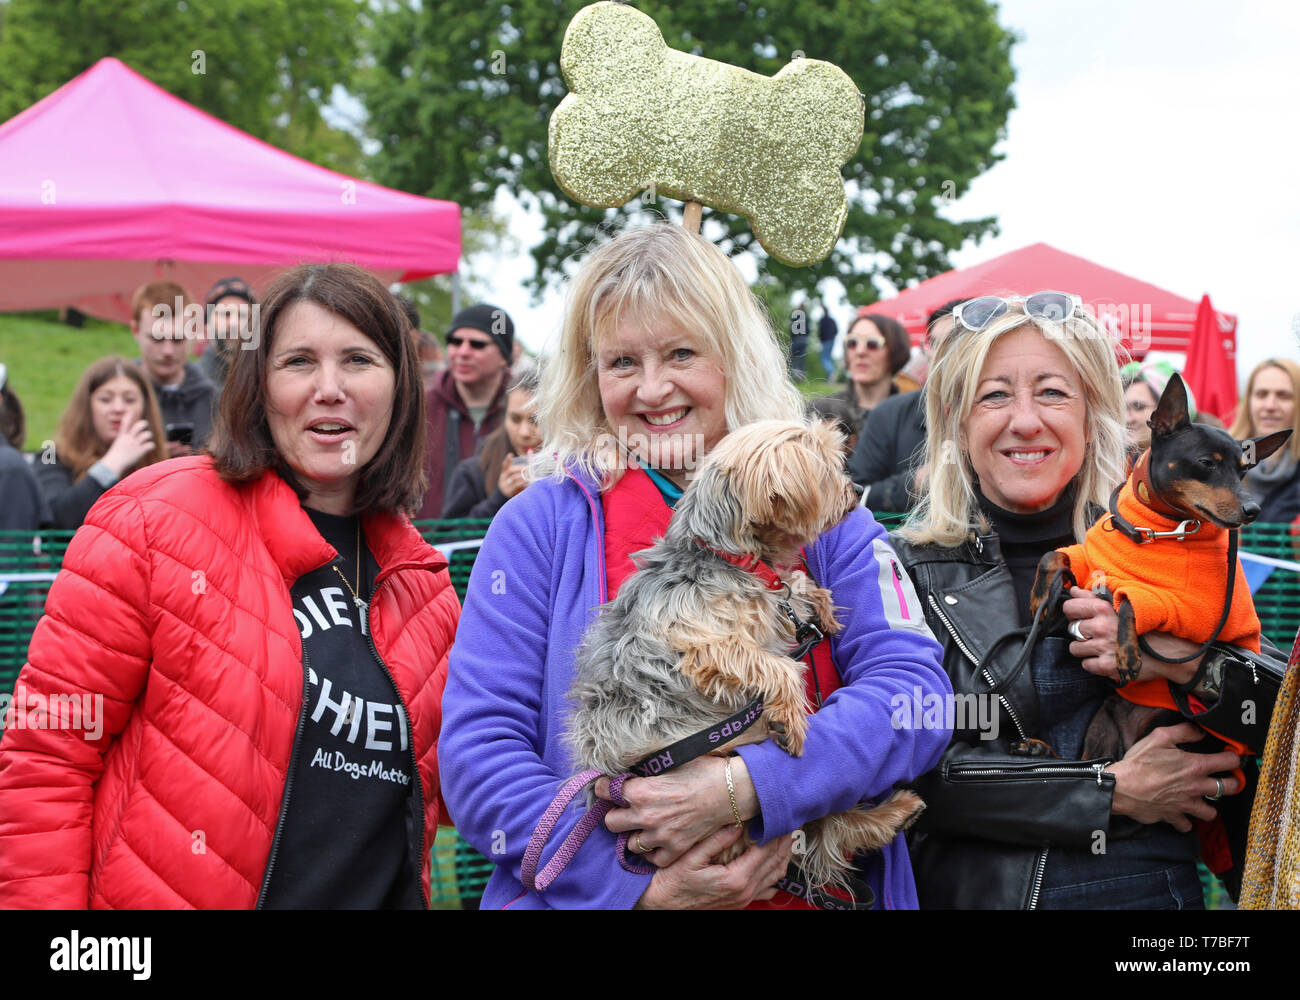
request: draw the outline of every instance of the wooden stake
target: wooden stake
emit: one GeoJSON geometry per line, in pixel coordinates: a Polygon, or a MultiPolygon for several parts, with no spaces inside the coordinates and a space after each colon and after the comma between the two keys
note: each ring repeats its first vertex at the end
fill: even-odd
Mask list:
{"type": "Polygon", "coordinates": [[[684,208],[683,226],[688,230],[696,233],[700,232],[702,213],[702,203],[695,201],[686,201],[684,208]]]}

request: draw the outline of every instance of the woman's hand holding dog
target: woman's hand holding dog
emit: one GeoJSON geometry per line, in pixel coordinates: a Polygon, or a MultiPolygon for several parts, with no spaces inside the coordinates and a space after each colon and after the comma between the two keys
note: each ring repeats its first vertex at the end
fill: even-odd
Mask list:
{"type": "MultiPolygon", "coordinates": [[[[612,809],[605,818],[607,828],[614,833],[637,831],[630,839],[631,847],[659,868],[666,868],[684,856],[693,846],[710,837],[721,828],[735,823],[725,777],[725,760],[706,754],[667,774],[650,778],[632,778],[625,782],[622,792],[630,807],[612,809]]],[[[730,758],[737,805],[741,820],[749,820],[759,813],[757,797],[743,759],[739,755],[730,758]]],[[[601,777],[594,786],[597,798],[609,800],[609,779],[601,777]]]]}
{"type": "MultiPolygon", "coordinates": [[[[1076,587],[1070,589],[1071,598],[1062,604],[1063,611],[1072,622],[1078,622],[1083,634],[1089,637],[1086,641],[1072,641],[1069,652],[1081,661],[1083,668],[1093,674],[1118,682],[1119,676],[1116,656],[1118,617],[1112,604],[1093,595],[1091,591],[1076,587]]],[[[1156,677],[1165,677],[1177,683],[1183,683],[1191,679],[1199,665],[1200,658],[1183,664],[1165,663],[1143,652],[1140,679],[1147,680],[1156,677]]],[[[1145,635],[1148,644],[1162,655],[1174,659],[1194,653],[1201,645],[1176,636],[1156,632],[1145,635]]]]}
{"type": "Polygon", "coordinates": [[[1111,812],[1130,816],[1142,823],[1167,822],[1183,833],[1193,829],[1189,817],[1210,820],[1216,816],[1216,808],[1203,797],[1216,795],[1221,781],[1223,795],[1235,794],[1241,790],[1239,781],[1231,775],[1217,779],[1210,775],[1234,770],[1241,765],[1236,753],[1227,750],[1213,754],[1198,754],[1178,749],[1178,745],[1204,739],[1206,734],[1191,722],[1173,726],[1159,727],[1131,747],[1123,759],[1108,769],[1116,778],[1111,812]]]}
{"type": "Polygon", "coordinates": [[[713,864],[711,859],[734,843],[743,830],[734,823],[717,831],[689,850],[674,863],[657,871],[648,888],[636,905],[637,909],[737,909],[747,907],[751,901],[771,899],[775,894],[774,883],[785,874],[793,853],[792,837],[779,837],[765,845],[752,845],[739,856],[725,865],[713,864]]]}

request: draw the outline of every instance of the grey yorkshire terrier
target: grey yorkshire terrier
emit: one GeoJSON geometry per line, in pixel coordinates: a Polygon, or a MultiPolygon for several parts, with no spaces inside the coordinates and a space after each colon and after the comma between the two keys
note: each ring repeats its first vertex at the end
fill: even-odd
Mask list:
{"type": "MultiPolygon", "coordinates": [[[[812,583],[801,572],[778,569],[798,562],[801,550],[858,506],[858,497],[843,469],[842,436],[832,423],[765,420],[728,433],[712,451],[677,504],[665,537],[635,557],[639,569],[624,582],[615,600],[604,606],[585,636],[569,698],[577,705],[566,734],[578,766],[613,776],[673,744],[737,713],[756,697],[762,698],[762,720],[714,752],[727,757],[737,746],[773,737],[790,755],[800,756],[809,724],[803,664],[788,656],[795,645],[795,629],[782,601],[804,622],[815,616],[827,635],[840,630],[829,591],[812,583]],[[776,591],[739,562],[756,559],[775,569],[786,586],[776,591]]],[[[852,853],[886,845],[925,808],[915,793],[900,790],[874,809],[859,807],[807,825],[804,854],[796,859],[812,885],[845,885],[852,853]]],[[[745,836],[721,861],[741,853],[750,842],[745,836]]]]}

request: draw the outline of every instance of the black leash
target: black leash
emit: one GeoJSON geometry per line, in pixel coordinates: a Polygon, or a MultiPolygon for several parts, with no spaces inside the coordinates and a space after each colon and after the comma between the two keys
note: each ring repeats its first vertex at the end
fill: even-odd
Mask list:
{"type": "Polygon", "coordinates": [[[1226,593],[1223,613],[1213,634],[1207,642],[1194,653],[1185,657],[1173,659],[1164,657],[1151,648],[1142,635],[1138,637],[1139,645],[1143,651],[1161,662],[1176,664],[1186,663],[1204,655],[1217,640],[1228,620],[1234,591],[1238,544],[1238,529],[1229,529],[1229,543],[1227,563],[1228,572],[1226,593]]]}

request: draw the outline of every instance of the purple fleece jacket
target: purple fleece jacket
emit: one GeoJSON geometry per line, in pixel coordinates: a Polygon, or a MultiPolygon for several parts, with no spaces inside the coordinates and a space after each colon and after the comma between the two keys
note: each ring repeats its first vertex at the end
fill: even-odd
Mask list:
{"type": "MultiPolygon", "coordinates": [[[[520,878],[521,860],[535,826],[563,783],[576,772],[562,738],[577,646],[606,596],[603,511],[593,483],[572,476],[561,483],[538,482],[511,499],[493,521],[474,566],[450,662],[439,747],[442,792],[461,836],[497,865],[482,900],[483,908],[631,908],[646,890],[650,877],[625,872],[616,860],[614,836],[601,824],[544,894],[524,893],[520,878]]],[[[812,718],[803,756],[792,758],[771,741],[740,748],[759,798],[761,815],[750,823],[751,835],[760,843],[864,799],[878,799],[936,765],[951,736],[949,729],[895,728],[890,721],[901,701],[952,692],[941,662],[942,650],[929,631],[906,572],[898,572],[883,529],[861,508],[807,549],[811,575],[833,593],[844,628],[831,644],[844,683],[812,718]]],[[[917,896],[903,836],[884,849],[883,873],[872,887],[887,908],[917,908],[917,896]]],[[[581,795],[559,820],[541,859],[544,866],[586,809],[581,795]]]]}

